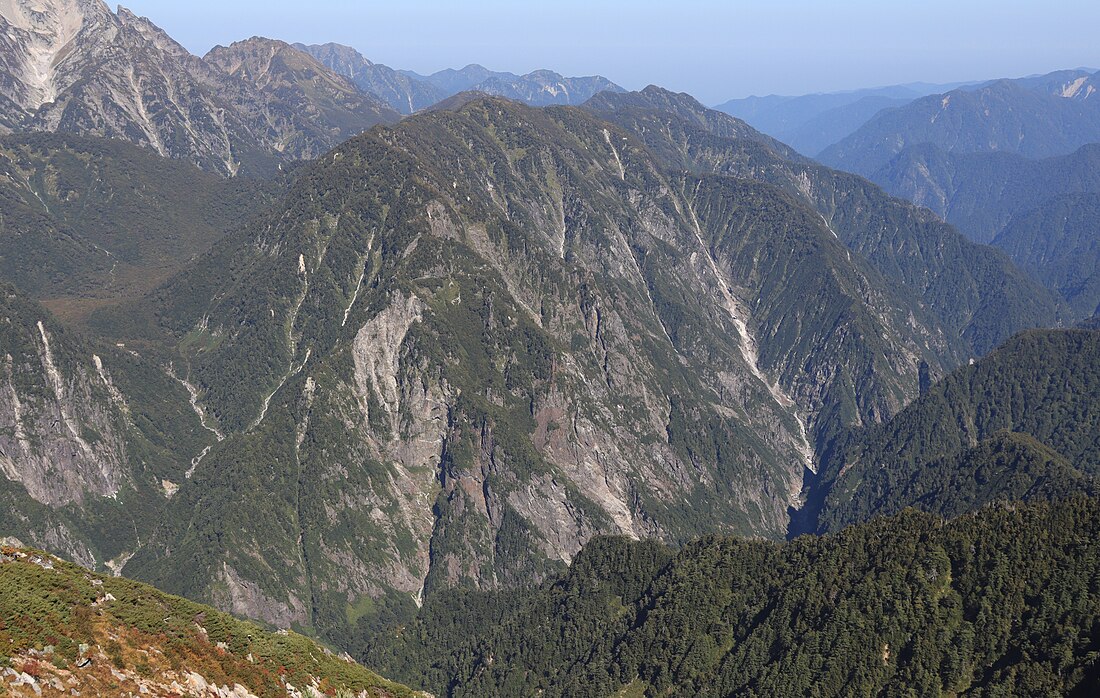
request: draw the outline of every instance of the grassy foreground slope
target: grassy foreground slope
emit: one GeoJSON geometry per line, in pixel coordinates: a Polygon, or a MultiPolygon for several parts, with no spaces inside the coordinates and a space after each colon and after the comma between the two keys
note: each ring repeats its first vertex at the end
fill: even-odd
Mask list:
{"type": "Polygon", "coordinates": [[[336,695],[396,698],[421,695],[393,683],[295,633],[266,631],[256,625],[127,579],[102,576],[35,550],[6,546],[0,549],[0,695],[77,695],[118,696],[144,694],[163,696],[297,696],[336,695]]]}

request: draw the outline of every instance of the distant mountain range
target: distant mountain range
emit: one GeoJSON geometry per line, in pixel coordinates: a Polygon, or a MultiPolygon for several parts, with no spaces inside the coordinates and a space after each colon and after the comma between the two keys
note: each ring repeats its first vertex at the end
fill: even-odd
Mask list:
{"type": "Polygon", "coordinates": [[[990,243],[1009,252],[1016,263],[1068,302],[1076,319],[1092,316],[1100,302],[1100,222],[1094,200],[1100,193],[1100,145],[1088,141],[1100,141],[1100,95],[1096,95],[1096,75],[1081,71],[1062,71],[1045,76],[992,83],[986,86],[953,91],[882,114],[854,135],[822,154],[823,158],[865,174],[890,193],[928,208],[976,242],[990,243]],[[938,100],[940,111],[926,119],[930,103],[938,100]]]}
{"type": "Polygon", "coordinates": [[[383,65],[372,63],[350,47],[331,44],[309,46],[296,44],[297,48],[310,53],[336,72],[349,78],[361,88],[384,99],[395,109],[407,115],[462,92],[474,91],[501,96],[535,106],[562,105],[579,105],[599,92],[607,90],[620,92],[624,89],[600,76],[570,78],[548,70],[538,70],[522,76],[511,73],[491,71],[479,65],[469,65],[459,70],[447,69],[426,76],[410,71],[396,71],[383,65]]]}
{"type": "Polygon", "coordinates": [[[256,37],[225,47],[216,47],[201,59],[192,55],[156,26],[122,8],[113,13],[102,0],[48,0],[36,6],[13,2],[0,7],[0,128],[9,131],[56,131],[126,140],[171,158],[191,160],[202,168],[225,175],[264,175],[288,161],[313,158],[376,124],[396,122],[402,115],[430,106],[462,90],[475,89],[536,105],[581,103],[600,90],[622,90],[603,77],[566,78],[546,70],[520,76],[475,67],[423,77],[399,72],[371,63],[350,48],[334,45],[295,48],[283,42],[256,37]]]}
{"type": "Polygon", "coordinates": [[[961,87],[967,83],[938,84],[913,83],[909,84],[841,92],[811,94],[799,96],[781,96],[751,97],[731,100],[714,107],[718,110],[744,120],[755,128],[780,140],[807,156],[816,156],[820,151],[852,133],[882,110],[907,104],[921,97],[961,87]]]}
{"type": "Polygon", "coordinates": [[[918,99],[902,107],[881,112],[849,136],[822,151],[819,157],[825,164],[869,177],[909,146],[931,144],[953,153],[994,152],[1014,153],[1033,158],[1068,154],[1085,144],[1100,141],[1100,75],[1083,70],[1068,70],[1030,78],[998,80],[975,87],[966,87],[918,99]]]}

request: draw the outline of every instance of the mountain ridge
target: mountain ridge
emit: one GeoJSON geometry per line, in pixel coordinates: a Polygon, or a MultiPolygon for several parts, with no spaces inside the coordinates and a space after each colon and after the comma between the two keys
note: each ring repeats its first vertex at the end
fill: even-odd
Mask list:
{"type": "Polygon", "coordinates": [[[878,114],[858,130],[820,153],[819,157],[825,164],[869,177],[907,146],[929,143],[957,152],[1010,152],[1034,158],[1067,154],[1087,143],[1100,141],[1100,121],[1097,117],[1100,101],[1100,77],[1083,71],[1059,71],[1047,75],[1013,80],[996,80],[975,88],[960,88],[944,94],[923,97],[903,107],[878,114]]]}
{"type": "Polygon", "coordinates": [[[225,175],[245,174],[264,175],[277,170],[280,160],[314,156],[371,124],[396,120],[397,115],[365,95],[361,96],[357,123],[303,123],[276,97],[192,55],[151,22],[122,8],[115,14],[100,0],[47,0],[30,13],[18,2],[5,5],[0,16],[2,52],[9,79],[0,89],[0,121],[11,131],[58,131],[128,140],[168,157],[191,160],[203,168],[225,175]],[[298,149],[288,147],[298,137],[298,149]]]}

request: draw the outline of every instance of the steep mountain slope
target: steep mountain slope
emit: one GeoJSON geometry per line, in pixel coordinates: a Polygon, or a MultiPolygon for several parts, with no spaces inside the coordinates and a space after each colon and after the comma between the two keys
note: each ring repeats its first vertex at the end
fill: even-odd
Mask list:
{"type": "Polygon", "coordinates": [[[1076,318],[1088,318],[1100,311],[1100,193],[1059,195],[1014,219],[994,240],[994,245],[1004,250],[1025,270],[1066,299],[1076,318]]]}
{"type": "Polygon", "coordinates": [[[284,696],[357,695],[363,698],[397,698],[423,695],[383,679],[347,659],[337,656],[313,641],[295,634],[276,634],[223,613],[125,579],[105,577],[38,551],[5,545],[0,550],[0,690],[12,695],[67,696],[83,694],[101,696],[161,695],[218,696],[284,696]]]}
{"type": "Polygon", "coordinates": [[[823,471],[825,499],[818,527],[831,531],[878,514],[892,514],[910,505],[949,517],[999,499],[1041,498],[1095,488],[1095,478],[1100,472],[1100,332],[1079,330],[1025,332],[976,364],[958,370],[890,421],[856,434],[851,444],[837,453],[823,471]]]}
{"type": "Polygon", "coordinates": [[[0,530],[91,566],[102,567],[113,559],[119,566],[147,537],[168,500],[186,478],[193,457],[214,440],[188,404],[188,391],[158,368],[122,349],[92,344],[59,327],[43,309],[5,286],[0,293],[0,394],[0,530]]]}
{"type": "Polygon", "coordinates": [[[279,160],[311,156],[332,146],[349,134],[347,129],[396,118],[372,103],[354,124],[342,121],[343,114],[323,108],[332,92],[322,92],[318,105],[305,105],[300,101],[284,101],[193,56],[150,22],[123,9],[114,15],[102,0],[44,0],[33,5],[12,1],[0,5],[0,38],[6,78],[0,86],[0,120],[9,130],[66,132],[127,140],[172,158],[191,160],[206,170],[225,174],[273,172],[279,160]],[[311,123],[308,133],[297,132],[307,123],[295,114],[303,105],[338,121],[311,123]]]}
{"type": "Polygon", "coordinates": [[[960,88],[941,95],[929,95],[900,108],[880,113],[854,133],[822,152],[819,157],[825,164],[869,177],[908,146],[929,143],[951,152],[1009,152],[1033,158],[1067,154],[1088,143],[1100,141],[1100,78],[1084,71],[1061,71],[1039,78],[997,81],[975,88],[960,88]]]}
{"type": "Polygon", "coordinates": [[[1021,329],[1056,325],[1064,312],[1053,296],[1014,266],[1003,253],[970,242],[923,210],[888,196],[866,180],[804,160],[742,122],[704,107],[687,95],[677,95],[652,86],[641,92],[618,95],[605,93],[591,100],[585,108],[634,132],[669,167],[703,173],[715,173],[768,182],[781,187],[816,209],[825,224],[852,252],[864,256],[883,275],[923,301],[924,308],[968,344],[972,353],[983,355],[1021,329]]]}
{"type": "Polygon", "coordinates": [[[1026,213],[1057,196],[1087,192],[1100,193],[1100,145],[1088,144],[1068,155],[1035,160],[1011,153],[952,153],[928,144],[907,148],[870,178],[892,194],[909,200],[934,212],[973,241],[989,244],[1016,216],[1026,213]]]}
{"type": "Polygon", "coordinates": [[[1100,622],[1100,598],[1095,581],[1100,575],[1100,506],[1096,499],[1076,498],[1056,505],[996,507],[949,522],[912,511],[821,538],[807,536],[784,544],[711,537],[674,552],[654,544],[602,538],[589,544],[564,575],[533,590],[509,594],[459,593],[428,600],[415,622],[382,634],[363,651],[371,665],[444,696],[885,695],[1088,695],[1100,678],[1100,643],[1094,630],[1100,622]]]}
{"type": "Polygon", "coordinates": [[[778,538],[784,535],[817,446],[849,426],[886,420],[917,394],[922,367],[935,376],[957,361],[955,339],[834,237],[817,214],[768,184],[667,173],[631,135],[574,108],[539,110],[484,96],[458,110],[422,114],[354,139],[305,171],[278,207],[158,293],[155,313],[176,342],[210,422],[226,433],[179,490],[154,537],[127,565],[127,573],[275,624],[310,626],[341,642],[449,586],[512,587],[556,572],[595,534],[614,533],[681,541],[715,529],[778,538]]]}
{"type": "Polygon", "coordinates": [[[249,180],[228,181],[183,162],[164,159],[148,150],[117,141],[60,134],[29,134],[0,136],[0,276],[43,302],[65,321],[82,319],[91,309],[143,295],[207,250],[215,241],[270,199],[278,184],[249,180]]]}
{"type": "Polygon", "coordinates": [[[353,48],[333,43],[321,45],[294,44],[294,48],[308,53],[336,73],[349,79],[362,90],[383,99],[392,109],[407,115],[428,107],[448,97],[450,93],[425,80],[415,78],[380,64],[372,63],[353,48]]]}

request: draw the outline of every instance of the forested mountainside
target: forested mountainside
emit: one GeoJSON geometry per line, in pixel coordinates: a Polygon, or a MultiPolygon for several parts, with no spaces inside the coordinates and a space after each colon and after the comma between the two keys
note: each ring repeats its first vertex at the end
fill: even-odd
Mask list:
{"type": "Polygon", "coordinates": [[[818,158],[827,165],[869,177],[908,147],[927,143],[955,153],[986,152],[1016,153],[1029,158],[1041,158],[1069,154],[1083,145],[1100,141],[1100,77],[1083,70],[1070,70],[1032,78],[998,80],[975,87],[964,87],[939,95],[929,95],[902,107],[881,112],[852,134],[821,152],[818,158]]]}
{"type": "MultiPolygon", "coordinates": [[[[1027,283],[1003,256],[972,244],[864,182],[814,165],[736,120],[655,88],[642,93],[602,96],[586,108],[531,109],[500,98],[476,97],[355,138],[268,191],[277,199],[144,299],[92,312],[87,323],[173,388],[158,395],[186,417],[191,441],[176,453],[155,504],[109,552],[87,543],[89,564],[123,555],[127,574],[252,617],[344,640],[393,616],[408,617],[423,599],[452,587],[507,588],[554,575],[596,534],[620,534],[682,542],[713,531],[782,539],[804,501],[804,482],[849,429],[886,421],[917,396],[920,388],[1005,335],[1056,315],[1043,289],[1027,283]],[[924,272],[904,247],[929,250],[924,272]]],[[[73,540],[90,535],[74,510],[16,493],[24,521],[23,538],[42,545],[27,525],[41,515],[73,540]]]]}
{"type": "Polygon", "coordinates": [[[126,350],[89,341],[59,326],[43,308],[6,285],[0,288],[0,349],[3,353],[0,385],[0,531],[92,567],[122,567],[131,552],[147,538],[169,500],[189,475],[194,457],[215,440],[189,406],[188,391],[160,367],[126,350]]]}
{"type": "MultiPolygon", "coordinates": [[[[1046,499],[1093,491],[1092,445],[1057,440],[1095,426],[1091,412],[1053,390],[1090,389],[1088,369],[1066,358],[1040,403],[1056,411],[989,422],[971,443],[947,429],[972,403],[940,405],[944,427],[928,445],[952,491],[914,491],[889,433],[960,379],[952,371],[1024,329],[1055,326],[1072,317],[1066,306],[995,250],[969,242],[948,225],[859,178],[822,167],[742,122],[658,87],[627,94],[600,78],[570,80],[542,70],[519,78],[474,66],[421,79],[441,92],[474,88],[537,104],[588,99],[584,106],[538,108],[468,90],[405,118],[352,83],[355,75],[387,83],[415,111],[416,76],[384,70],[333,45],[315,55],[260,37],[194,57],[147,21],[94,0],[47,0],[37,5],[0,2],[5,68],[0,118],[15,134],[0,136],[0,272],[0,356],[0,532],[98,569],[122,573],[237,614],[367,652],[363,639],[384,634],[447,599],[529,599],[563,582],[587,542],[607,535],[660,541],[634,546],[653,569],[615,615],[624,619],[677,547],[712,533],[755,540],[740,545],[784,559],[779,541],[808,522],[826,529],[912,504],[953,515],[1005,498],[1046,499]],[[844,461],[877,437],[882,463],[844,461]]],[[[633,676],[587,675],[593,689],[635,681],[634,692],[684,690],[705,678],[632,665],[633,676]]],[[[996,647],[942,680],[995,686],[1016,680],[996,647]]],[[[1009,390],[1039,392],[1039,374],[1010,345],[967,371],[1008,361],[1009,390]]],[[[1066,689],[1089,669],[1074,657],[1051,669],[1066,689]]],[[[1086,274],[1081,265],[1048,281],[1061,292],[1086,274]]],[[[1046,333],[1034,355],[1058,356],[1060,333],[1046,333]]],[[[862,674],[858,686],[886,686],[894,675],[862,674]]],[[[898,654],[931,687],[930,666],[898,654]]],[[[714,686],[759,681],[731,673],[714,686]]],[[[939,528],[918,516],[896,525],[939,528]]],[[[706,656],[733,651],[722,640],[706,656]]]]}
{"type": "Polygon", "coordinates": [[[1081,193],[1100,193],[1100,144],[1088,144],[1067,155],[1040,159],[1030,159],[1014,153],[951,152],[929,144],[908,147],[870,177],[891,194],[909,200],[934,212],[972,240],[989,244],[1014,219],[1058,196],[1081,193]]]}
{"type": "Polygon", "coordinates": [[[361,652],[374,667],[442,696],[879,695],[1089,695],[1100,679],[1099,601],[1095,581],[1100,573],[1100,503],[1080,496],[1055,504],[996,506],[947,522],[936,516],[910,511],[822,537],[804,536],[786,544],[710,536],[675,551],[654,543],[601,538],[590,543],[563,574],[533,589],[506,593],[458,592],[429,599],[413,623],[379,632],[361,652]]]}
{"type": "Polygon", "coordinates": [[[916,396],[922,371],[939,376],[961,359],[956,339],[832,234],[816,213],[767,183],[668,173],[631,135],[576,109],[537,110],[484,96],[455,111],[431,112],[355,139],[304,171],[280,204],[156,294],[145,331],[138,311],[125,314],[135,331],[175,344],[210,424],[227,436],[209,452],[125,570],[166,588],[281,624],[297,623],[339,637],[390,613],[408,614],[415,600],[455,586],[512,587],[557,571],[595,534],[614,533],[683,541],[714,529],[781,539],[818,445],[848,426],[885,420],[916,396]]]}
{"type": "Polygon", "coordinates": [[[1100,193],[1084,193],[1058,196],[1014,219],[994,240],[994,245],[1006,251],[1021,267],[1065,299],[1075,318],[1087,318],[1100,311],[1100,193]]]}
{"type": "Polygon", "coordinates": [[[0,60],[7,79],[0,83],[0,124],[6,131],[49,131],[115,138],[146,147],[163,156],[193,161],[205,170],[225,175],[273,173],[281,161],[314,157],[376,123],[397,121],[399,115],[307,56],[279,42],[252,42],[253,54],[257,69],[241,72],[237,61],[204,60],[192,55],[152,23],[122,8],[114,14],[102,0],[45,0],[37,4],[5,3],[0,9],[0,60]]]}
{"type": "Polygon", "coordinates": [[[1056,326],[1069,311],[1049,292],[1014,266],[1003,253],[972,243],[927,212],[889,196],[864,179],[823,167],[793,155],[785,146],[776,146],[739,120],[705,108],[689,96],[650,87],[640,93],[597,95],[585,108],[634,132],[666,166],[701,173],[714,173],[773,183],[814,208],[831,231],[853,252],[864,256],[883,276],[920,299],[925,309],[965,342],[972,354],[983,355],[1022,329],[1056,326]]]}
{"type": "Polygon", "coordinates": [[[1045,499],[1083,491],[1096,491],[1096,478],[1100,471],[1100,332],[1082,330],[1033,331],[1021,334],[985,358],[952,374],[891,420],[858,432],[823,465],[821,491],[824,501],[816,527],[833,531],[878,514],[891,514],[911,506],[950,518],[993,501],[1045,499]]]}
{"type": "Polygon", "coordinates": [[[207,249],[271,200],[281,183],[251,179],[227,180],[185,162],[162,158],[150,150],[119,141],[62,134],[10,134],[0,139],[0,277],[41,301],[65,321],[79,320],[96,308],[144,295],[203,254],[207,249]]]}
{"type": "Polygon", "coordinates": [[[362,698],[411,698],[424,695],[384,679],[307,638],[293,633],[275,633],[219,611],[126,579],[101,575],[39,551],[4,544],[0,549],[0,692],[13,695],[72,696],[188,695],[198,698],[344,695],[362,698]]]}

